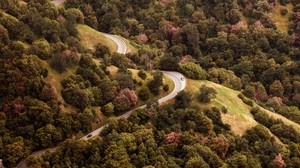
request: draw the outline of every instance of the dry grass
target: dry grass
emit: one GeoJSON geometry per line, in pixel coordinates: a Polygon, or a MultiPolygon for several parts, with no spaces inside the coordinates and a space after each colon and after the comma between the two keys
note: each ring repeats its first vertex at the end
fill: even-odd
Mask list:
{"type": "Polygon", "coordinates": [[[93,51],[95,51],[95,44],[96,46],[99,42],[100,43],[106,46],[111,50],[109,51],[116,52],[117,50],[117,44],[116,44],[111,40],[108,38],[107,38],[101,33],[96,30],[91,28],[88,26],[80,24],[79,23],[76,27],[78,31],[78,36],[80,39],[83,46],[93,51]]]}
{"type": "Polygon", "coordinates": [[[290,3],[286,5],[286,8],[288,11],[287,15],[283,16],[280,13],[281,9],[285,7],[281,5],[280,4],[278,0],[277,0],[276,5],[274,11],[273,11],[268,14],[271,18],[275,20],[275,24],[278,30],[282,31],[283,32],[287,32],[288,30],[289,20],[288,20],[290,12],[292,12],[293,8],[293,5],[290,3]]]}

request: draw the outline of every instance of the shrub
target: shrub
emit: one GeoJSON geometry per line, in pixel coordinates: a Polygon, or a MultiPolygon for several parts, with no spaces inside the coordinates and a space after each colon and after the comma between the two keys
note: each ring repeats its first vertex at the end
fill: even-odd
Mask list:
{"type": "Polygon", "coordinates": [[[142,70],[139,70],[138,75],[141,79],[145,80],[147,77],[146,73],[142,70]]]}
{"type": "Polygon", "coordinates": [[[238,97],[246,104],[252,107],[253,107],[254,103],[253,101],[247,98],[241,93],[237,95],[239,96],[238,97]]]}
{"type": "Polygon", "coordinates": [[[169,85],[165,84],[163,87],[163,89],[165,92],[169,91],[169,85]]]}
{"type": "Polygon", "coordinates": [[[148,88],[143,88],[139,91],[138,96],[142,101],[147,101],[150,97],[150,92],[148,88]]]}
{"type": "Polygon", "coordinates": [[[225,106],[222,106],[221,111],[222,112],[225,114],[229,111],[228,110],[225,106]]]}

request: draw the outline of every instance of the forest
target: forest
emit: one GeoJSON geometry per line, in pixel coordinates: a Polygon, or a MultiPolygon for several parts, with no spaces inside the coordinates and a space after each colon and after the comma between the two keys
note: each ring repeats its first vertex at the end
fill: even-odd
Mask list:
{"type": "Polygon", "coordinates": [[[103,168],[136,167],[184,167],[189,168],[228,167],[268,167],[273,168],[300,167],[300,131],[295,125],[300,123],[300,0],[294,0],[102,0],[65,0],[63,5],[57,6],[50,0],[0,0],[0,158],[5,167],[14,167],[25,158],[27,167],[99,167],[103,168]],[[168,83],[161,70],[181,72],[189,80],[210,81],[239,92],[238,97],[250,109],[249,114],[257,124],[239,135],[233,131],[230,124],[224,121],[224,116],[229,113],[230,108],[216,106],[211,103],[220,95],[219,90],[209,85],[201,85],[195,94],[187,89],[178,93],[175,99],[162,105],[157,104],[158,98],[172,91],[172,85],[168,83]],[[91,50],[84,45],[78,30],[78,25],[85,25],[98,31],[118,35],[127,40],[134,49],[126,54],[121,54],[111,50],[106,43],[97,43],[91,50]],[[79,138],[104,124],[108,124],[100,134],[87,141],[79,138]],[[115,117],[143,104],[147,104],[146,108],[134,110],[128,119],[115,117]],[[53,153],[49,151],[38,157],[31,157],[32,152],[57,147],[53,153]],[[283,116],[285,120],[272,117],[265,110],[283,116]],[[116,72],[111,71],[112,67],[117,68],[116,72]]]}

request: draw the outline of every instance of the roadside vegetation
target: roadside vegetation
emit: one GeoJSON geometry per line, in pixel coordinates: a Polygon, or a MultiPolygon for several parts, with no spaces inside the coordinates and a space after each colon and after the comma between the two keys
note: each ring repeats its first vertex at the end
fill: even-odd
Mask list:
{"type": "Polygon", "coordinates": [[[300,163],[300,142],[299,137],[300,109],[300,4],[299,0],[234,0],[230,1],[218,0],[142,0],[138,1],[124,0],[120,1],[66,0],[62,6],[56,6],[49,0],[0,0],[0,157],[6,167],[15,167],[19,161],[27,157],[33,152],[58,145],[58,150],[40,157],[28,159],[28,167],[213,167],[297,167],[300,163]],[[171,92],[175,85],[158,70],[178,71],[188,77],[186,90],[179,92],[175,99],[159,106],[155,100],[171,92]],[[117,46],[100,32],[110,33],[120,36],[128,45],[128,54],[116,54],[117,46]],[[108,123],[100,135],[89,141],[83,141],[75,139],[104,124],[108,123]],[[113,117],[119,115],[144,103],[148,104],[146,109],[137,109],[127,120],[113,117]]]}

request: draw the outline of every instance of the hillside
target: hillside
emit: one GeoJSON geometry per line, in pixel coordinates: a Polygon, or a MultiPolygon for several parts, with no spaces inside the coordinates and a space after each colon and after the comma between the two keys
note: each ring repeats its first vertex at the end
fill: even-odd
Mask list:
{"type": "Polygon", "coordinates": [[[234,0],[230,1],[218,0],[187,0],[95,1],[73,0],[0,0],[0,9],[0,160],[5,167],[103,167],[112,168],[157,167],[192,168],[244,167],[291,168],[300,166],[300,54],[300,0],[234,0]]]}

